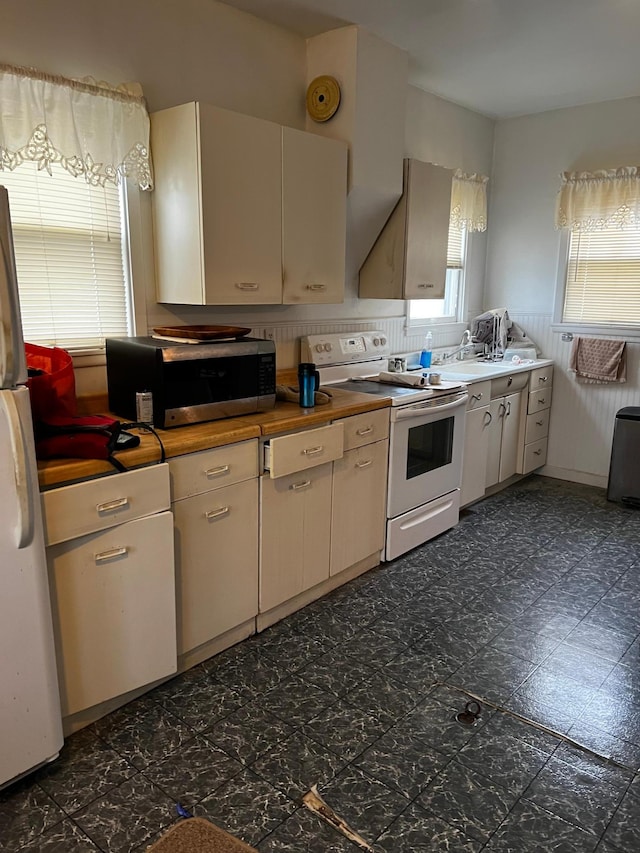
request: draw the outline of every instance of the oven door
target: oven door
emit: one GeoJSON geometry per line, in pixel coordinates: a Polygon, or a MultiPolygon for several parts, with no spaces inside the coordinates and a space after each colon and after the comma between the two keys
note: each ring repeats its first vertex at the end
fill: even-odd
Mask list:
{"type": "Polygon", "coordinates": [[[464,436],[465,406],[468,396],[465,392],[391,409],[390,458],[388,485],[388,518],[392,518],[424,504],[460,487],[464,436]]]}

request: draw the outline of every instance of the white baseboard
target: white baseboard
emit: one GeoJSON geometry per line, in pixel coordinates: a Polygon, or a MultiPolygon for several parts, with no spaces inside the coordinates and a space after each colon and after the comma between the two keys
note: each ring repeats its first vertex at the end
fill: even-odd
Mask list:
{"type": "Polygon", "coordinates": [[[607,476],[594,474],[552,466],[545,466],[535,473],[552,478],[560,479],[605,489],[607,488],[608,480],[607,476]]]}

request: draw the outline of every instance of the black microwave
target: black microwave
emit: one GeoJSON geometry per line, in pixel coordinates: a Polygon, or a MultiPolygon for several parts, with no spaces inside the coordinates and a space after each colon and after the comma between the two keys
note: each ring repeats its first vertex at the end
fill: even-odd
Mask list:
{"type": "Polygon", "coordinates": [[[136,420],[136,392],[152,392],[154,427],[166,428],[236,416],[274,408],[276,375],[275,346],[272,341],[247,337],[241,339],[184,344],[148,337],[131,337],[106,339],[106,355],[109,407],[111,412],[132,421],[136,420]]]}

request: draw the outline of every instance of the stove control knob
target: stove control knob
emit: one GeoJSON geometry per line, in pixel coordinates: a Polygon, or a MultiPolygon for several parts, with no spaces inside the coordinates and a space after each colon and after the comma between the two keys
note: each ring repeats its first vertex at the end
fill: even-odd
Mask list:
{"type": "Polygon", "coordinates": [[[324,350],[329,353],[332,349],[332,345],[330,343],[326,343],[324,346],[324,350]]]}
{"type": "Polygon", "coordinates": [[[375,337],[374,339],[373,337],[373,344],[375,347],[379,346],[381,342],[379,338],[375,337]]]}
{"type": "Polygon", "coordinates": [[[316,352],[322,352],[323,350],[323,345],[321,344],[316,344],[315,347],[316,352]]]}
{"type": "Polygon", "coordinates": [[[387,339],[384,337],[383,336],[380,340],[381,345],[384,346],[387,344],[387,339]]]}

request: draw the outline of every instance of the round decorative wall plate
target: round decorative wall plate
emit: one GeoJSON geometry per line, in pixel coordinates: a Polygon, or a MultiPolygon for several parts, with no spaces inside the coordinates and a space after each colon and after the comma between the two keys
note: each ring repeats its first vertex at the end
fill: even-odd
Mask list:
{"type": "Polygon", "coordinates": [[[339,83],[333,76],[323,75],[312,80],[307,89],[306,100],[307,111],[312,119],[317,122],[323,122],[329,120],[336,112],[339,106],[341,93],[339,83]]]}

